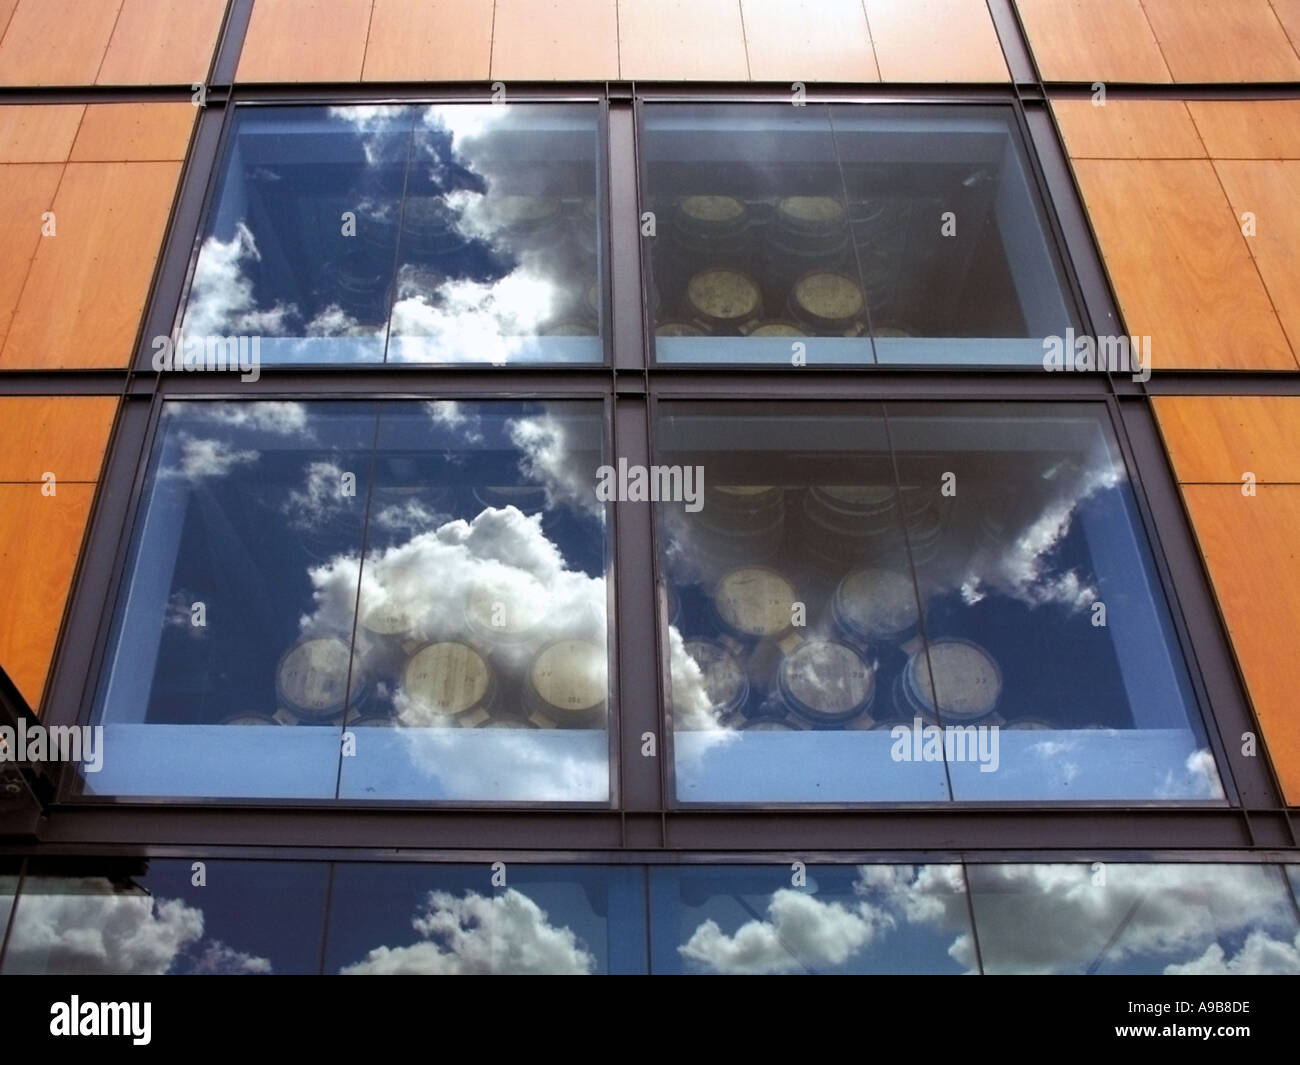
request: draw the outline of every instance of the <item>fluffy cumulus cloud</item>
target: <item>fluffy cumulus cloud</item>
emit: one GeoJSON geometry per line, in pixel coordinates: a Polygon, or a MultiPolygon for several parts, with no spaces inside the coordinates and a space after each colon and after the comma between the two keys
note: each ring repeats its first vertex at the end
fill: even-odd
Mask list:
{"type": "Polygon", "coordinates": [[[253,284],[246,273],[246,266],[261,259],[254,236],[242,221],[228,242],[210,236],[204,242],[199,255],[181,332],[187,336],[279,336],[285,333],[287,320],[298,314],[293,304],[277,304],[270,308],[258,308],[253,284]]]}
{"type": "Polygon", "coordinates": [[[306,406],[299,402],[273,401],[265,400],[256,402],[242,402],[193,404],[187,411],[187,420],[200,420],[232,427],[310,439],[306,406]]]}
{"type": "Polygon", "coordinates": [[[181,432],[176,435],[180,450],[178,463],[160,470],[160,476],[171,478],[177,477],[193,482],[225,476],[238,467],[256,463],[260,457],[258,450],[233,448],[227,442],[216,439],[200,438],[186,432],[181,432]]]}
{"type": "Polygon", "coordinates": [[[1290,941],[1275,939],[1262,929],[1250,932],[1239,952],[1230,956],[1219,943],[1212,943],[1200,957],[1185,963],[1168,965],[1163,972],[1167,975],[1264,975],[1300,974],[1300,932],[1290,941]]]}
{"type": "Polygon", "coordinates": [[[202,912],[181,900],[160,900],[144,894],[114,894],[106,881],[100,894],[26,894],[20,901],[6,954],[6,963],[17,971],[44,969],[51,971],[102,974],[162,974],[168,972],[181,952],[202,938],[204,923],[202,912]]]}
{"type": "Polygon", "coordinates": [[[273,970],[269,959],[239,951],[219,941],[214,940],[206,944],[193,965],[191,973],[198,974],[241,975],[262,975],[271,974],[273,970]]]}
{"type": "Polygon", "coordinates": [[[327,461],[309,463],[304,472],[304,483],[302,489],[293,489],[288,493],[283,509],[288,516],[290,525],[298,529],[315,529],[326,525],[344,511],[361,506],[361,502],[355,491],[351,494],[344,493],[345,475],[353,473],[352,488],[356,488],[354,471],[346,471],[336,463],[327,461]]]}
{"type": "Polygon", "coordinates": [[[393,948],[382,946],[372,949],[363,960],[340,969],[344,975],[432,974],[455,975],[503,973],[518,974],[585,975],[593,973],[597,961],[569,928],[552,926],[545,911],[520,891],[511,888],[491,898],[471,891],[462,898],[441,890],[429,893],[424,907],[411,921],[421,940],[414,944],[393,948]]]}
{"type": "Polygon", "coordinates": [[[512,420],[508,426],[511,441],[521,453],[519,467],[524,476],[543,485],[546,491],[547,505],[551,507],[572,506],[599,517],[604,515],[604,505],[596,499],[594,471],[575,462],[571,427],[564,420],[549,413],[512,420]]]}
{"type": "Polygon", "coordinates": [[[712,918],[704,921],[678,949],[681,955],[711,971],[723,974],[763,974],[786,973],[842,964],[872,941],[878,930],[890,924],[890,917],[864,900],[848,907],[840,902],[823,902],[810,893],[787,888],[776,891],[768,902],[766,920],[750,920],[728,936],[712,918]]]}

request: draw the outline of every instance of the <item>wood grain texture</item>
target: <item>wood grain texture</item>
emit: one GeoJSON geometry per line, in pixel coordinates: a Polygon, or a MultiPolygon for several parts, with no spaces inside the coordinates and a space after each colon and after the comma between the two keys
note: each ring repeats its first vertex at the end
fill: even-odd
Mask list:
{"type": "Polygon", "coordinates": [[[20,0],[9,21],[0,46],[0,84],[34,86],[82,86],[94,84],[119,12],[122,0],[20,0]]]}
{"type": "Polygon", "coordinates": [[[1203,158],[1206,154],[1185,103],[1178,100],[1145,100],[1126,98],[1112,98],[1103,106],[1095,106],[1090,99],[1056,99],[1052,105],[1069,153],[1074,158],[1203,158]]]}
{"type": "Polygon", "coordinates": [[[58,485],[54,496],[44,496],[40,485],[0,484],[0,571],[6,575],[5,608],[0,614],[0,662],[32,708],[40,706],[70,585],[74,573],[94,493],[93,485],[75,484],[58,485]]]}
{"type": "Polygon", "coordinates": [[[54,396],[0,396],[0,483],[40,482],[47,472],[52,472],[59,482],[95,482],[98,477],[117,405],[117,397],[54,396]]]}
{"type": "Polygon", "coordinates": [[[652,80],[700,80],[745,81],[749,76],[742,15],[739,0],[619,0],[617,13],[620,48],[621,77],[652,80]]]}
{"type": "Polygon", "coordinates": [[[489,77],[494,0],[374,0],[362,77],[366,80],[392,81],[447,80],[485,80],[489,77]]]}
{"type": "Polygon", "coordinates": [[[1294,81],[1300,79],[1300,59],[1267,0],[1142,0],[1143,8],[1174,80],[1190,82],[1294,81]]]}
{"type": "Polygon", "coordinates": [[[291,82],[358,81],[362,73],[371,9],[371,0],[256,0],[237,69],[237,80],[248,82],[291,82]]]}
{"type": "Polygon", "coordinates": [[[102,162],[166,160],[183,161],[198,109],[188,102],[162,103],[113,103],[88,105],[71,154],[73,162],[102,162]]]}
{"type": "Polygon", "coordinates": [[[1075,171],[1130,333],[1152,338],[1152,358],[1156,372],[1163,368],[1276,369],[1295,371],[1298,367],[1213,167],[1209,160],[1076,160],[1075,171]]]}
{"type": "Polygon", "coordinates": [[[1294,49],[1300,54],[1300,0],[1270,0],[1274,13],[1282,25],[1294,49]]]}
{"type": "Polygon", "coordinates": [[[181,164],[171,162],[68,163],[53,207],[57,222],[56,236],[42,237],[0,357],[0,369],[27,367],[123,367],[129,360],[176,187],[181,164]]]}
{"type": "Polygon", "coordinates": [[[809,82],[823,81],[876,82],[879,77],[862,0],[740,0],[751,77],[758,81],[809,82]]]}
{"type": "Polygon", "coordinates": [[[559,80],[611,79],[619,77],[618,16],[614,0],[497,0],[491,54],[491,78],[508,80],[559,80]]]}
{"type": "Polygon", "coordinates": [[[1187,105],[1209,155],[1214,158],[1277,159],[1300,159],[1300,100],[1218,101],[1188,100],[1187,105]]]}
{"type": "Polygon", "coordinates": [[[25,163],[62,162],[67,161],[84,112],[83,104],[38,104],[34,105],[0,105],[0,163],[25,163]]]}
{"type": "Polygon", "coordinates": [[[1300,396],[1157,396],[1152,399],[1160,428],[1179,481],[1241,485],[1245,472],[1253,473],[1258,482],[1300,483],[1300,396]]]}
{"type": "Polygon", "coordinates": [[[1190,485],[1182,488],[1214,589],[1270,755],[1279,774],[1288,804],[1300,804],[1300,706],[1295,697],[1298,674],[1295,642],[1300,626],[1300,486],[1260,485],[1254,498],[1244,497],[1236,486],[1190,485]]]}
{"type": "Polygon", "coordinates": [[[1091,82],[1095,81],[1168,82],[1172,79],[1139,0],[1015,0],[1043,78],[1050,80],[1091,82]]]}
{"type": "Polygon", "coordinates": [[[0,349],[3,344],[41,238],[42,215],[52,207],[57,187],[63,172],[63,163],[47,163],[43,164],[0,164],[0,247],[5,251],[0,257],[0,349]]]}
{"type": "Polygon", "coordinates": [[[1214,165],[1237,218],[1249,211],[1255,215],[1255,235],[1246,237],[1246,244],[1254,259],[1274,307],[1300,362],[1300,210],[1300,161],[1257,160],[1216,160],[1214,165]]]}
{"type": "Polygon", "coordinates": [[[122,0],[122,6],[96,80],[100,84],[127,85],[177,84],[189,85],[206,81],[225,8],[225,0],[122,0]]]}
{"type": "Polygon", "coordinates": [[[995,82],[1008,80],[1009,76],[992,20],[984,0],[864,0],[867,18],[881,79],[885,82],[912,82],[927,81],[950,82],[995,82]]]}

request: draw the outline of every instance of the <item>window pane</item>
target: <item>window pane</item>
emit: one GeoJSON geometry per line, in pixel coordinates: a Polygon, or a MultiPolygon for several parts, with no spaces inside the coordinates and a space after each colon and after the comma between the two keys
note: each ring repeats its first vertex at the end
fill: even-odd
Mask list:
{"type": "Polygon", "coordinates": [[[770,363],[1043,364],[1043,337],[1060,335],[1077,321],[1031,180],[1027,157],[1010,108],[903,105],[684,105],[661,103],[642,108],[647,202],[657,221],[651,254],[656,359],[662,363],[770,363]]]}
{"type": "Polygon", "coordinates": [[[608,801],[606,519],[590,488],[606,447],[599,403],[178,403],[167,404],[98,719],[105,726],[103,768],[82,775],[86,792],[109,795],[608,801]]]}
{"type": "Polygon", "coordinates": [[[1156,799],[1223,799],[1221,788],[1116,448],[1100,405],[858,404],[667,404],[662,405],[657,430],[659,465],[693,473],[694,496],[658,506],[677,797],[685,802],[1156,799]]]}
{"type": "Polygon", "coordinates": [[[570,975],[644,973],[646,947],[644,881],[641,867],[539,866],[512,863],[496,873],[487,865],[339,865],[335,874],[324,971],[352,975],[417,974],[547,974],[570,975]]]}
{"type": "Polygon", "coordinates": [[[604,295],[596,106],[462,104],[429,106],[237,107],[217,197],[205,234],[183,320],[184,337],[256,337],[261,363],[268,365],[398,361],[430,363],[601,362],[604,295]]]}
{"type": "Polygon", "coordinates": [[[1258,865],[1092,864],[970,866],[967,871],[984,969],[989,974],[1255,974],[1300,972],[1299,924],[1278,867],[1258,865]]]}
{"type": "Polygon", "coordinates": [[[81,974],[217,974],[315,973],[319,966],[320,939],[324,920],[326,869],[325,865],[285,862],[205,861],[142,859],[98,859],[81,861],[35,860],[19,898],[3,963],[4,973],[81,974]]]}
{"type": "Polygon", "coordinates": [[[12,910],[15,894],[17,890],[21,863],[20,859],[7,859],[0,859],[0,946],[2,946],[12,910]]]}
{"type": "Polygon", "coordinates": [[[975,967],[961,866],[808,866],[798,884],[789,866],[704,866],[660,867],[651,869],[652,967],[653,973],[744,974],[895,974],[956,973],[975,967]]]}

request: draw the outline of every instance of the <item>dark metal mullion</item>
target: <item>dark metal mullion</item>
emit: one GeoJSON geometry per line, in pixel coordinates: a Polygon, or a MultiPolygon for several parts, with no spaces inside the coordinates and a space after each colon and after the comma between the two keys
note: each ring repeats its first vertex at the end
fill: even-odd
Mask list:
{"type": "Polygon", "coordinates": [[[25,856],[19,859],[19,873],[16,883],[9,915],[4,927],[0,932],[0,972],[2,972],[7,951],[10,935],[21,897],[27,874],[29,859],[25,856]]]}
{"type": "Polygon", "coordinates": [[[227,6],[208,76],[210,85],[227,86],[233,84],[252,12],[254,0],[228,0],[227,6]]]}

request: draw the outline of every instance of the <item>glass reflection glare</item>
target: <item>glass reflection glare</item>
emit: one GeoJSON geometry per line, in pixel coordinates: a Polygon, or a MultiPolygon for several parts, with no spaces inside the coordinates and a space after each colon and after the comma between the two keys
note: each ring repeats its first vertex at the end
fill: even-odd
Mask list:
{"type": "Polygon", "coordinates": [[[113,757],[84,785],[95,793],[487,800],[603,801],[609,796],[606,571],[607,533],[604,512],[590,488],[606,447],[598,403],[171,403],[165,411],[126,603],[99,712],[113,757]]]}
{"type": "Polygon", "coordinates": [[[403,361],[429,363],[602,362],[603,290],[596,108],[589,105],[421,105],[237,108],[221,186],[199,255],[181,327],[186,336],[259,336],[263,361],[269,364],[403,361]]]}
{"type": "Polygon", "coordinates": [[[678,798],[688,802],[1153,799],[1223,799],[1223,793],[1118,451],[1100,412],[1090,405],[836,404],[802,407],[673,403],[661,406],[659,461],[706,470],[703,509],[660,503],[662,595],[678,798]]]}

